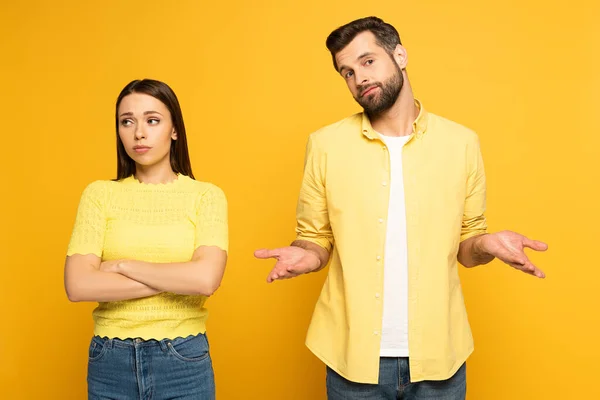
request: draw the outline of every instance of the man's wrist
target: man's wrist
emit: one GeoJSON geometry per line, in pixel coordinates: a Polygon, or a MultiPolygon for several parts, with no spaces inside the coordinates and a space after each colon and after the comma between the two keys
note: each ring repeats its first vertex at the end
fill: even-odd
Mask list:
{"type": "Polygon", "coordinates": [[[320,254],[318,250],[313,247],[320,247],[320,246],[312,242],[304,240],[296,240],[290,244],[291,246],[298,247],[303,249],[308,252],[312,253],[318,260],[318,265],[311,271],[314,272],[320,270],[322,267],[323,261],[320,254]]]}
{"type": "Polygon", "coordinates": [[[478,256],[483,256],[487,254],[487,252],[485,249],[485,241],[487,238],[488,234],[487,233],[479,235],[475,238],[473,246],[474,254],[478,256]]]}
{"type": "Polygon", "coordinates": [[[475,261],[479,264],[484,264],[489,262],[493,260],[494,256],[487,250],[487,242],[490,237],[490,233],[485,233],[476,237],[473,244],[473,257],[475,261]]]}
{"type": "Polygon", "coordinates": [[[313,273],[315,271],[317,271],[321,268],[322,264],[322,261],[320,255],[317,251],[310,249],[304,249],[310,252],[316,257],[318,261],[318,265],[313,269],[313,273]]]}

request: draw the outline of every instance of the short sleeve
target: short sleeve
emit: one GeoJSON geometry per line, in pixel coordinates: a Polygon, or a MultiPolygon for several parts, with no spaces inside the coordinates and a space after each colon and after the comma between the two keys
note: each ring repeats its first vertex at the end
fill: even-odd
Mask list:
{"type": "Polygon", "coordinates": [[[196,219],[195,248],[202,246],[216,246],[228,252],[229,239],[228,241],[228,213],[226,196],[222,190],[216,186],[212,185],[202,194],[197,204],[196,219]]]}
{"type": "Polygon", "coordinates": [[[84,190],[81,196],[76,217],[75,222],[67,252],[68,257],[74,254],[94,254],[99,257],[102,257],[106,227],[106,214],[105,209],[106,197],[105,182],[97,181],[87,186],[84,190]]]}

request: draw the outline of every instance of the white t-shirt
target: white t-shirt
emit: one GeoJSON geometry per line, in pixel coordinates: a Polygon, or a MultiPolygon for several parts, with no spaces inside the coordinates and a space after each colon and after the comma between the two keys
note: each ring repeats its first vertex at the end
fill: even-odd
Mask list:
{"type": "Polygon", "coordinates": [[[390,191],[387,224],[384,265],[383,314],[380,356],[385,357],[408,357],[408,270],[406,220],[406,213],[403,178],[402,150],[411,136],[394,137],[379,135],[388,148],[390,160],[390,191]]]}

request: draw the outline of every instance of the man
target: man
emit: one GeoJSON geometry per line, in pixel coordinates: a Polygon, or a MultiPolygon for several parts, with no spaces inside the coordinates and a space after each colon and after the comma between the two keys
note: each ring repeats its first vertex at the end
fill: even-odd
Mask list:
{"type": "Polygon", "coordinates": [[[271,250],[256,250],[255,257],[278,259],[267,281],[289,278],[322,269],[330,262],[329,273],[316,306],[305,343],[314,354],[327,364],[327,393],[330,400],[375,399],[464,399],[466,394],[465,361],[474,349],[458,274],[457,261],[468,268],[485,264],[497,258],[515,268],[542,279],[545,274],[532,264],[523,251],[525,247],[540,251],[546,250],[547,245],[511,231],[488,233],[485,217],[485,176],[477,135],[467,128],[428,112],[414,97],[406,71],[407,54],[394,27],[374,16],[351,22],[333,31],[326,41],[335,67],[364,111],[313,133],[308,140],[304,174],[297,209],[297,238],[290,246],[271,250]]]}

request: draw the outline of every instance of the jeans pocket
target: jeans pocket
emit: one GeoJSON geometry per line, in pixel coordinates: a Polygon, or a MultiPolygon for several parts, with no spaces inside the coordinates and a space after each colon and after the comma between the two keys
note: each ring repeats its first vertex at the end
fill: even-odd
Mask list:
{"type": "Polygon", "coordinates": [[[91,341],[89,348],[88,355],[88,362],[94,362],[99,360],[103,357],[106,352],[106,340],[94,337],[91,341]]]}
{"type": "Polygon", "coordinates": [[[190,362],[197,362],[205,360],[209,357],[209,349],[207,340],[205,334],[199,334],[199,335],[182,339],[176,339],[167,343],[167,346],[172,355],[183,361],[190,362]]]}

